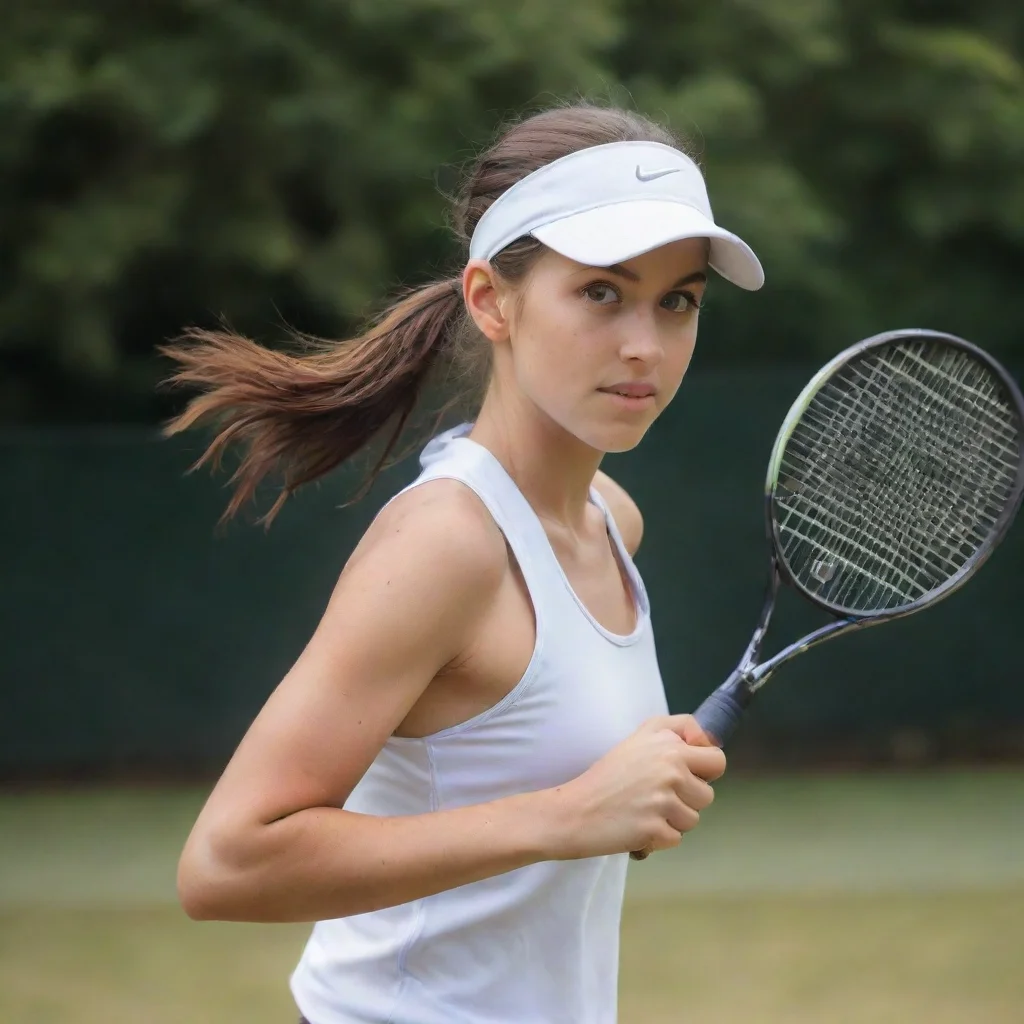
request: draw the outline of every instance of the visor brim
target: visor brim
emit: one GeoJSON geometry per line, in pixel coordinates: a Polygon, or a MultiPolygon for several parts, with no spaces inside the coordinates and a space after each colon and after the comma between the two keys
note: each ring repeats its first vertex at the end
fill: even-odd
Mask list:
{"type": "Polygon", "coordinates": [[[659,200],[633,200],[604,206],[571,215],[532,230],[532,235],[549,248],[576,262],[599,267],[621,263],[672,242],[690,238],[708,238],[710,242],[710,266],[725,279],[745,290],[755,291],[762,287],[765,279],[763,269],[753,250],[736,235],[721,228],[699,211],[682,203],[659,200]]]}

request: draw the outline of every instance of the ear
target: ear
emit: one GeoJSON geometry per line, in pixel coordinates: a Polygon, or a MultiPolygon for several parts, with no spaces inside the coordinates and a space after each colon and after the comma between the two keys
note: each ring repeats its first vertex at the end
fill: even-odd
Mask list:
{"type": "Polygon", "coordinates": [[[491,342],[499,343],[509,340],[509,321],[505,314],[511,300],[508,288],[487,261],[475,259],[469,262],[463,274],[463,295],[466,307],[476,326],[491,342]]]}

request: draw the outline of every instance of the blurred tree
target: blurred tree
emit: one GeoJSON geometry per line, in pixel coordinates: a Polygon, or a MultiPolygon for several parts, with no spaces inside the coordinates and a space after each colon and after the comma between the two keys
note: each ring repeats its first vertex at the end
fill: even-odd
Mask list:
{"type": "Polygon", "coordinates": [[[279,335],[282,321],[328,336],[349,330],[392,287],[445,267],[453,252],[445,231],[443,192],[456,184],[454,165],[471,156],[506,115],[565,96],[611,98],[668,120],[696,142],[706,166],[718,218],[748,236],[765,260],[770,285],[762,294],[711,301],[702,336],[702,361],[820,357],[873,330],[917,324],[959,330],[1012,359],[1024,308],[1018,273],[1024,251],[1024,194],[1018,184],[1024,149],[1024,9],[1006,0],[723,0],[715,5],[666,0],[526,0],[507,5],[455,0],[153,0],[147,2],[48,0],[8,10],[0,47],[0,415],[9,420],[151,420],[167,410],[153,386],[165,369],[152,358],[153,345],[190,322],[210,323],[220,315],[263,340],[279,335]]]}
{"type": "Polygon", "coordinates": [[[687,5],[688,18],[669,0],[626,0],[622,11],[629,30],[613,53],[613,64],[642,110],[663,110],[677,127],[689,128],[701,141],[717,215],[751,240],[765,261],[770,286],[761,296],[712,307],[717,355],[725,359],[767,354],[823,356],[872,332],[903,326],[926,326],[960,332],[1010,359],[1024,359],[1018,324],[1024,322],[1024,291],[1017,282],[1024,260],[1024,194],[1019,183],[1024,154],[1024,7],[1002,0],[729,0],[713,5],[687,5]]]}
{"type": "Polygon", "coordinates": [[[428,273],[448,253],[437,175],[439,164],[468,158],[508,109],[529,98],[603,89],[604,75],[592,57],[617,36],[609,2],[557,10],[544,0],[490,6],[461,0],[293,0],[287,5],[268,0],[98,0],[87,7],[73,0],[54,0],[36,7],[16,5],[0,38],[0,109],[6,130],[0,143],[0,356],[4,360],[0,404],[9,418],[150,418],[160,410],[152,389],[163,368],[151,356],[153,345],[190,322],[210,323],[223,313],[236,327],[267,338],[279,333],[282,320],[327,335],[350,327],[390,284],[428,273]]]}

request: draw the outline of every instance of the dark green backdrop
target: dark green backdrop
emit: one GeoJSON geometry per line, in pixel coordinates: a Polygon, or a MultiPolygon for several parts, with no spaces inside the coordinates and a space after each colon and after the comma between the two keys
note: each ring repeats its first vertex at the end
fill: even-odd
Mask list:
{"type": "MultiPolygon", "coordinates": [[[[34,431],[0,437],[0,469],[7,487],[0,520],[2,683],[0,690],[0,775],[15,777],[139,771],[210,772],[223,763],[261,703],[301,649],[348,553],[373,512],[415,469],[411,461],[388,473],[368,499],[349,509],[338,508],[352,480],[340,476],[294,500],[269,532],[239,522],[220,534],[214,527],[225,493],[206,477],[182,475],[200,442],[168,443],[145,431],[34,431]]],[[[764,764],[853,759],[1016,756],[1024,752],[1024,699],[1017,643],[1024,625],[1024,525],[1018,524],[999,553],[967,588],[922,616],[825,645],[776,676],[732,750],[735,761],[764,764]]],[[[760,495],[763,471],[777,424],[809,374],[807,368],[696,373],[638,451],[608,460],[607,467],[634,493],[645,513],[648,533],[638,560],[651,594],[663,671],[674,709],[687,710],[731,668],[746,642],[760,605],[764,568],[760,495]]],[[[793,602],[780,609],[777,638],[816,620],[793,602]]]]}

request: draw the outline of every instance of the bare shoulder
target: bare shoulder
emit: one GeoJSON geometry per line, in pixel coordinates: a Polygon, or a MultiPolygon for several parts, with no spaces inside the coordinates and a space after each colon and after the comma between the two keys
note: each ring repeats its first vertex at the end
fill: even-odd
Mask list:
{"type": "Polygon", "coordinates": [[[341,806],[367,768],[439,672],[471,644],[510,571],[504,537],[477,497],[455,481],[430,481],[399,496],[377,515],[344,567],[320,621],[304,650],[271,696],[242,741],[211,798],[212,815],[224,822],[247,815],[265,824],[306,807],[341,806]]]}
{"type": "MultiPolygon", "coordinates": [[[[511,569],[504,536],[478,497],[462,483],[450,480],[429,481],[399,495],[378,514],[344,567],[312,644],[333,667],[325,676],[346,680],[353,693],[364,686],[379,693],[384,690],[405,694],[402,716],[438,672],[465,653],[498,597],[511,569]]],[[[388,723],[393,729],[400,719],[388,723]]]]}
{"type": "Polygon", "coordinates": [[[507,550],[503,534],[481,501],[469,488],[457,481],[443,479],[424,483],[400,495],[384,508],[367,530],[348,562],[345,573],[359,575],[400,573],[408,583],[419,577],[435,591],[447,585],[455,592],[478,598],[483,591],[492,591],[501,581],[509,566],[507,550]]]}
{"type": "Polygon", "coordinates": [[[466,652],[498,596],[511,568],[503,535],[479,499],[467,487],[453,480],[428,481],[398,496],[377,515],[343,569],[320,624],[306,652],[306,662],[320,664],[316,675],[330,688],[343,681],[347,698],[366,718],[388,727],[376,738],[381,742],[395,728],[439,671],[466,652]],[[378,720],[376,708],[380,701],[393,701],[385,718],[378,720]]]}
{"type": "Polygon", "coordinates": [[[598,471],[592,483],[607,504],[628,552],[631,556],[636,553],[642,540],[644,525],[642,515],[636,503],[623,487],[602,471],[598,471]]]}

